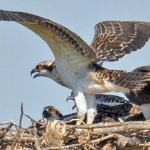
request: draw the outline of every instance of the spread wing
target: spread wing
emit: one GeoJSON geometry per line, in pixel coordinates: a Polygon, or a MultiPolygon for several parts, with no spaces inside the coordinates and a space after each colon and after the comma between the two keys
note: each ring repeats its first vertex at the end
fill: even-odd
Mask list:
{"type": "Polygon", "coordinates": [[[89,46],[77,35],[68,29],[56,23],[49,20],[32,14],[20,12],[8,11],[0,10],[0,20],[7,21],[14,21],[19,23],[25,26],[30,29],[37,34],[44,40],[46,41],[49,46],[52,50],[57,61],[58,60],[65,60],[68,66],[72,71],[76,71],[76,70],[86,66],[94,60],[113,61],[117,60],[122,57],[126,54],[141,48],[148,40],[150,35],[150,23],[138,22],[129,22],[109,21],[100,23],[95,26],[95,36],[90,46],[89,46]]]}
{"type": "Polygon", "coordinates": [[[95,27],[95,35],[93,40],[90,46],[94,51],[96,54],[98,59],[105,61],[115,61],[127,54],[131,53],[131,51],[135,51],[140,48],[143,47],[148,40],[150,36],[150,23],[144,22],[139,22],[115,21],[105,21],[107,22],[98,23],[95,27]]]}
{"type": "Polygon", "coordinates": [[[20,12],[8,11],[0,10],[0,20],[7,21],[14,21],[19,23],[25,26],[37,34],[44,40],[45,40],[53,52],[56,59],[57,60],[65,60],[66,66],[67,64],[70,70],[75,71],[78,69],[86,66],[95,58],[95,54],[91,48],[77,35],[68,29],[56,23],[49,20],[32,14],[20,12]]]}

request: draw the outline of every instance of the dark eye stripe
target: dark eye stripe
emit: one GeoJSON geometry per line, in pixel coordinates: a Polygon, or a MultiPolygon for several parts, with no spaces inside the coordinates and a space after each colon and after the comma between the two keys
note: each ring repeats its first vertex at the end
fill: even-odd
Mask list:
{"type": "Polygon", "coordinates": [[[40,64],[35,67],[39,70],[40,70],[44,69],[50,71],[54,70],[53,69],[53,68],[54,67],[50,66],[40,64]]]}
{"type": "Polygon", "coordinates": [[[45,69],[49,71],[52,71],[53,68],[50,66],[43,66],[43,69],[45,69]]]}

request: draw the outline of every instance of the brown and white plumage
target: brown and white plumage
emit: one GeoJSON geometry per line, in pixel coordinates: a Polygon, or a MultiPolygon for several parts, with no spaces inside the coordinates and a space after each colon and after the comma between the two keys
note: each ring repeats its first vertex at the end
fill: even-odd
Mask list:
{"type": "Polygon", "coordinates": [[[132,103],[138,104],[136,105],[149,104],[150,102],[150,81],[149,77],[150,69],[150,64],[149,66],[145,66],[139,67],[135,69],[131,72],[133,75],[132,79],[133,78],[138,81],[136,81],[132,86],[131,85],[132,90],[129,95],[126,95],[130,100],[132,103]],[[140,74],[141,78],[139,81],[138,79],[140,74]]]}
{"type": "Polygon", "coordinates": [[[139,22],[133,21],[135,22],[130,21],[132,22],[121,21],[123,22],[117,21],[105,21],[107,22],[98,23],[95,27],[95,33],[94,38],[90,46],[91,46],[94,51],[98,56],[101,60],[112,61],[117,60],[127,54],[131,53],[131,51],[135,51],[138,49],[139,49],[144,46],[147,41],[148,41],[150,32],[149,29],[150,26],[149,23],[139,22]]]}
{"type": "MultiPolygon", "coordinates": [[[[126,100],[122,97],[111,95],[110,95],[99,94],[95,96],[96,99],[96,103],[97,115],[96,115],[94,120],[93,123],[98,123],[102,122],[105,117],[109,117],[115,120],[116,121],[118,121],[118,118],[127,118],[124,120],[128,120],[132,119],[132,114],[131,114],[134,108],[135,108],[134,105],[127,100],[126,100]]],[[[51,121],[58,120],[65,121],[63,122],[69,121],[72,119],[77,119],[77,113],[73,113],[65,115],[62,114],[56,107],[52,106],[46,106],[43,110],[42,114],[43,118],[47,118],[46,119],[51,121]]],[[[133,117],[134,120],[144,120],[144,116],[140,115],[133,117]]],[[[74,99],[73,95],[70,96],[66,99],[69,100],[71,99],[74,100],[74,99]]],[[[86,118],[84,120],[86,123],[86,118]]],[[[72,122],[73,124],[75,123],[73,122],[72,122]]]]}
{"type": "Polygon", "coordinates": [[[67,114],[69,115],[63,115],[56,107],[52,106],[47,106],[43,108],[42,117],[48,119],[46,120],[52,121],[57,120],[68,121],[72,119],[76,119],[77,117],[77,113],[67,114]]]}
{"type": "MultiPolygon", "coordinates": [[[[139,67],[130,72],[117,70],[109,70],[105,68],[102,69],[99,65],[98,67],[97,65],[96,73],[92,73],[95,74],[95,79],[92,80],[97,80],[97,82],[104,82],[108,77],[110,82],[111,80],[111,83],[115,83],[118,85],[120,85],[120,89],[122,87],[128,91],[125,94],[129,100],[133,103],[138,105],[141,106],[146,104],[146,107],[150,102],[150,66],[145,66],[139,67]],[[100,67],[101,69],[97,69],[100,67]]],[[[49,77],[59,84],[66,87],[66,85],[64,84],[62,79],[57,70],[55,63],[55,61],[46,61],[39,63],[31,72],[31,74],[37,72],[34,76],[33,78],[35,78],[39,76],[44,76],[49,77]]],[[[117,101],[117,96],[104,95],[100,94],[101,95],[95,95],[97,101],[97,99],[100,101],[107,101],[108,103],[114,100],[117,101]]],[[[108,89],[108,91],[112,89],[109,84],[107,91],[108,89]]],[[[73,94],[70,98],[69,96],[68,99],[72,99],[74,98],[73,94]]],[[[146,119],[149,119],[150,115],[147,118],[147,116],[144,112],[146,119]]],[[[141,109],[144,111],[145,109],[145,107],[141,109]]],[[[89,91],[90,93],[92,89],[89,89],[89,91]]],[[[99,84],[103,84],[105,83],[101,83],[99,84]]]]}
{"type": "MultiPolygon", "coordinates": [[[[131,102],[136,103],[134,104],[140,105],[143,103],[149,103],[150,101],[150,66],[145,66],[139,67],[130,72],[128,72],[124,70],[110,70],[96,64],[91,64],[89,67],[91,71],[91,76],[92,80],[99,84],[105,85],[106,87],[107,92],[111,91],[112,87],[106,82],[110,82],[110,84],[114,83],[114,84],[118,85],[121,90],[122,87],[122,92],[124,89],[124,92],[131,102]],[[147,97],[144,97],[144,95],[146,96],[147,94],[147,97]]],[[[58,71],[56,67],[55,61],[45,61],[38,64],[37,65],[31,72],[31,74],[37,72],[34,76],[33,78],[35,78],[39,76],[49,77],[59,84],[63,86],[67,87],[61,78],[61,76],[58,71]]],[[[112,91],[118,90],[116,86],[116,90],[114,86],[114,90],[112,91]]],[[[90,90],[86,92],[91,92],[90,90]]]]}
{"type": "MultiPolygon", "coordinates": [[[[77,107],[78,113],[78,117],[83,120],[87,112],[87,123],[92,123],[96,114],[96,103],[93,99],[94,95],[100,93],[110,91],[120,91],[126,94],[130,92],[130,87],[123,87],[121,83],[119,86],[117,80],[114,84],[114,79],[117,72],[120,77],[127,74],[123,71],[113,71],[114,75],[111,82],[109,79],[109,75],[106,79],[105,77],[110,71],[102,67],[98,67],[95,62],[100,61],[113,61],[117,60],[122,57],[126,54],[136,50],[142,47],[146,43],[150,36],[150,23],[142,22],[126,21],[122,22],[118,21],[108,21],[100,23],[96,25],[95,30],[96,34],[91,45],[89,46],[77,35],[68,29],[56,23],[44,18],[30,14],[21,12],[17,12],[0,10],[0,20],[9,21],[14,21],[19,23],[25,26],[30,29],[41,37],[48,44],[52,51],[55,57],[56,63],[57,72],[59,72],[60,78],[64,85],[69,88],[73,90],[77,107]]],[[[43,75],[47,76],[47,73],[43,71],[43,75]]],[[[76,123],[80,125],[80,122],[76,123]]]]}
{"type": "Polygon", "coordinates": [[[56,107],[52,106],[47,106],[43,108],[43,110],[42,114],[43,118],[45,118],[51,121],[58,120],[62,117],[63,117],[63,115],[56,107]]]}
{"type": "MultiPolygon", "coordinates": [[[[130,115],[130,111],[132,108],[132,104],[128,101],[121,97],[110,95],[104,95],[105,99],[102,98],[102,96],[99,100],[97,97],[97,103],[96,107],[97,111],[97,115],[96,115],[94,120],[93,123],[97,123],[101,122],[104,117],[108,117],[112,118],[117,121],[119,117],[120,118],[125,117],[130,115]],[[110,98],[107,100],[113,99],[113,101],[109,103],[107,102],[105,102],[107,98],[108,97],[110,98]],[[102,100],[104,101],[101,101],[102,100]]],[[[56,108],[53,106],[48,106],[44,108],[42,114],[43,118],[45,118],[51,121],[57,120],[66,121],[70,121],[72,119],[77,119],[77,113],[75,113],[64,115],[60,115],[60,111],[56,108]]],[[[84,121],[86,122],[86,117],[84,121]]]]}
{"type": "MultiPolygon", "coordinates": [[[[106,21],[99,23],[95,26],[95,35],[90,47],[77,35],[68,29],[50,20],[31,14],[22,12],[8,11],[0,10],[0,20],[7,21],[14,21],[19,23],[25,26],[33,31],[45,40],[54,52],[54,55],[58,53],[62,53],[61,48],[61,47],[65,48],[69,47],[75,49],[74,53],[80,52],[79,53],[83,56],[81,57],[86,56],[93,59],[97,59],[105,61],[113,61],[117,60],[122,57],[126,54],[130,53],[131,51],[135,51],[140,48],[143,47],[148,40],[150,36],[150,24],[149,22],[127,21],[106,21]],[[57,49],[56,53],[56,50],[53,49],[57,49]]],[[[65,53],[67,53],[66,50],[65,53]]]]}

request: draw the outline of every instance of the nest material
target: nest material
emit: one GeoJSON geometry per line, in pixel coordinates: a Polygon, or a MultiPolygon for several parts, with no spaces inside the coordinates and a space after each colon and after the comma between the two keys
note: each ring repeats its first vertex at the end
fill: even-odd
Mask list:
{"type": "MultiPolygon", "coordinates": [[[[51,122],[44,119],[38,122],[23,112],[23,108],[22,106],[21,120],[23,115],[24,115],[31,119],[32,126],[24,128],[21,127],[21,121],[18,127],[12,120],[8,123],[1,123],[0,134],[0,149],[7,149],[5,150],[14,149],[12,150],[19,149],[34,149],[38,150],[42,149],[44,150],[51,149],[55,150],[59,149],[72,150],[98,150],[96,149],[105,150],[141,150],[150,149],[150,120],[145,121],[129,122],[111,122],[88,125],[87,124],[81,125],[75,126],[77,125],[68,125],[69,122],[66,123],[58,120],[51,122]],[[16,130],[12,129],[12,126],[15,126],[16,130]]],[[[70,121],[71,122],[74,120],[70,121]]]]}
{"type": "Polygon", "coordinates": [[[70,125],[58,120],[52,121],[54,122],[46,121],[40,128],[30,127],[13,130],[9,127],[17,124],[11,121],[8,127],[4,127],[0,128],[0,149],[38,149],[36,150],[44,149],[76,149],[95,150],[99,149],[104,150],[131,149],[136,149],[136,150],[150,147],[150,120],[146,121],[132,122],[126,122],[122,123],[118,122],[108,123],[104,123],[89,125],[82,125],[78,126],[74,125],[70,125]]]}

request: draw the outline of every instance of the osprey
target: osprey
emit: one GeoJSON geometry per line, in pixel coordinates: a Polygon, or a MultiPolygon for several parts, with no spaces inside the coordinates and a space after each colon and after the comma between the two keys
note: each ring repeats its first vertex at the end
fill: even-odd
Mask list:
{"type": "MultiPolygon", "coordinates": [[[[32,14],[20,12],[8,11],[0,10],[0,20],[9,21],[14,21],[19,23],[23,25],[31,30],[37,34],[48,44],[52,51],[55,57],[55,63],[57,72],[59,72],[60,78],[64,85],[69,88],[73,90],[74,95],[77,108],[77,117],[82,120],[84,119],[86,112],[87,114],[87,123],[90,124],[92,123],[97,113],[96,110],[96,102],[93,95],[110,91],[122,92],[126,94],[130,94],[135,86],[135,82],[130,83],[123,79],[127,76],[132,78],[131,81],[135,81],[135,78],[130,76],[130,73],[125,71],[111,70],[106,69],[96,63],[99,61],[115,61],[127,54],[137,50],[144,46],[148,40],[150,36],[150,23],[146,22],[128,21],[107,21],[99,23],[95,26],[95,35],[93,40],[90,46],[83,41],[80,37],[73,32],[63,26],[49,20],[32,14]]],[[[145,83],[142,87],[146,85],[146,79],[150,76],[147,74],[148,77],[143,77],[142,82],[145,83]]],[[[137,75],[137,81],[139,78],[141,75],[137,75]]],[[[78,124],[82,123],[79,120],[77,123],[78,124]]]]}
{"type": "MultiPolygon", "coordinates": [[[[94,123],[98,123],[102,121],[102,118],[107,117],[113,118],[113,119],[117,121],[119,117],[125,117],[130,115],[130,112],[133,106],[130,102],[121,97],[112,95],[108,95],[101,94],[97,95],[96,96],[96,106],[97,114],[93,122],[94,123]]],[[[77,119],[77,113],[67,114],[69,115],[63,115],[58,109],[53,106],[47,106],[43,108],[43,112],[42,114],[43,118],[45,118],[51,121],[58,120],[65,121],[70,121],[72,119],[77,119]]],[[[74,97],[72,97],[73,95],[70,96],[66,99],[68,100],[73,99],[74,101],[74,97]]]]}
{"type": "Polygon", "coordinates": [[[52,122],[52,121],[56,120],[60,120],[65,122],[66,121],[70,121],[72,119],[77,119],[77,113],[67,114],[69,115],[63,115],[56,107],[52,106],[47,106],[43,108],[42,117],[47,119],[48,120],[52,122]]]}
{"type": "MultiPolygon", "coordinates": [[[[133,103],[137,105],[141,108],[146,119],[150,119],[150,111],[149,107],[150,99],[150,66],[141,66],[143,67],[139,67],[130,72],[122,71],[117,71],[120,72],[125,72],[125,74],[123,74],[121,78],[119,77],[115,79],[118,83],[117,84],[122,86],[123,87],[127,87],[131,90],[130,91],[129,93],[125,93],[126,97],[133,103]]],[[[37,65],[31,72],[31,76],[33,73],[37,73],[33,76],[33,78],[40,77],[40,76],[47,77],[52,79],[59,84],[63,86],[67,87],[61,78],[61,76],[58,71],[56,67],[55,61],[45,61],[38,64],[37,65]]],[[[93,95],[93,99],[90,99],[94,101],[100,100],[100,102],[105,101],[106,104],[108,102],[107,106],[108,105],[110,105],[113,100],[115,98],[115,101],[117,101],[117,96],[115,97],[113,98],[112,96],[103,96],[103,94],[93,95]]],[[[66,99],[74,99],[74,95],[73,93],[66,99]]],[[[112,104],[114,105],[115,103],[113,102],[112,104]]],[[[110,70],[109,70],[110,72],[112,71],[110,70]]],[[[75,107],[74,105],[73,108],[75,107]]]]}

